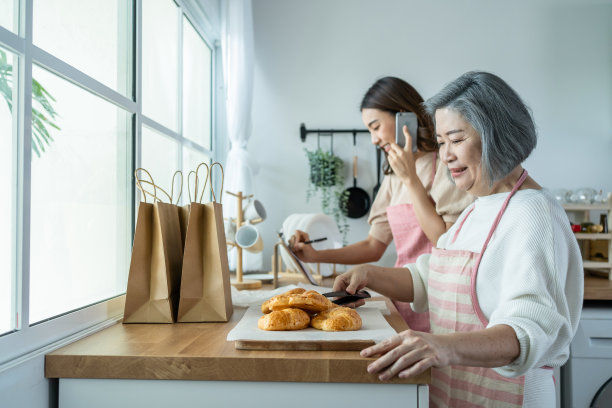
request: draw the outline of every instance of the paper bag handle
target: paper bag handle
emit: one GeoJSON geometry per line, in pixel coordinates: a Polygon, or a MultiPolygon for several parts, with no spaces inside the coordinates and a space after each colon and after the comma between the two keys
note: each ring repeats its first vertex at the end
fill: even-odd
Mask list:
{"type": "Polygon", "coordinates": [[[210,173],[210,168],[204,161],[197,166],[195,173],[195,195],[194,199],[201,203],[205,189],[206,185],[207,185],[210,173]],[[202,165],[206,168],[206,176],[204,179],[204,185],[203,185],[199,200],[197,196],[198,190],[199,178],[198,173],[199,175],[199,170],[202,165]]]}
{"type": "Polygon", "coordinates": [[[213,201],[217,203],[216,197],[214,191],[212,177],[212,170],[215,165],[216,165],[220,168],[221,172],[221,178],[222,176],[221,182],[221,186],[219,198],[219,203],[221,203],[222,199],[223,188],[224,180],[224,174],[223,167],[219,162],[215,162],[211,164],[210,169],[209,175],[210,175],[211,192],[213,197],[213,201]]]}
{"type": "Polygon", "coordinates": [[[147,202],[146,197],[147,194],[151,195],[154,199],[155,200],[159,200],[157,197],[157,193],[156,188],[158,187],[154,184],[153,179],[151,175],[146,169],[142,168],[137,168],[134,172],[134,176],[138,187],[141,192],[142,192],[145,204],[147,202]],[[149,177],[150,180],[150,184],[152,184],[154,189],[154,194],[152,194],[147,191],[145,191],[141,184],[141,180],[138,176],[138,171],[142,171],[146,173],[149,177]]]}
{"type": "Polygon", "coordinates": [[[183,185],[183,175],[182,171],[178,170],[174,173],[174,174],[172,178],[171,193],[171,199],[170,203],[172,204],[173,199],[174,195],[174,191],[175,179],[178,173],[180,176],[180,188],[177,199],[176,204],[177,206],[179,202],[182,195],[183,185]]]}
{"type": "MultiPolygon", "coordinates": [[[[190,182],[191,178],[192,175],[196,175],[196,179],[197,177],[197,175],[195,171],[191,170],[188,174],[187,183],[188,195],[189,199],[189,203],[193,202],[195,199],[195,196],[193,201],[192,199],[191,194],[191,186],[190,182]]],[[[194,187],[196,187],[196,184],[194,184],[194,187]]]]}
{"type": "MultiPolygon", "coordinates": [[[[142,183],[148,184],[154,187],[154,189],[158,190],[162,192],[168,197],[169,203],[172,203],[172,198],[170,194],[169,194],[163,189],[157,185],[148,181],[144,180],[139,180],[141,184],[142,183]]],[[[148,194],[156,199],[157,201],[162,202],[162,200],[158,197],[155,195],[154,197],[152,194],[145,190],[143,193],[148,194]]]]}

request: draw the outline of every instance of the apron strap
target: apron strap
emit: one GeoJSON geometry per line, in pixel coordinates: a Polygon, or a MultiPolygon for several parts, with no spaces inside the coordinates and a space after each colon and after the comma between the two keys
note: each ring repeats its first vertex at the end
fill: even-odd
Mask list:
{"type": "Polygon", "coordinates": [[[505,200],[501,208],[496,217],[483,246],[481,251],[478,255],[477,259],[473,268],[471,280],[471,297],[475,312],[485,328],[488,322],[478,303],[476,295],[476,278],[479,266],[483,255],[494,232],[500,221],[502,216],[506,209],[509,201],[526,179],[528,174],[526,170],[524,170],[508,196],[505,200]]]}

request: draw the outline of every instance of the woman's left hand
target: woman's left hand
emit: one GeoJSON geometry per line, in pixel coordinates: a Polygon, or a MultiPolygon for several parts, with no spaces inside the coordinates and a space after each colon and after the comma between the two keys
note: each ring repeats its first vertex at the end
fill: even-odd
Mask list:
{"type": "Polygon", "coordinates": [[[393,170],[393,172],[403,180],[410,182],[418,179],[416,171],[415,158],[411,148],[412,144],[412,136],[408,131],[407,126],[403,126],[403,131],[405,138],[405,147],[403,148],[394,143],[390,143],[387,152],[387,157],[389,164],[393,170]]]}
{"type": "Polygon", "coordinates": [[[433,366],[440,367],[449,365],[451,360],[451,350],[450,345],[444,336],[411,330],[407,330],[361,351],[361,357],[370,357],[379,356],[377,360],[368,365],[367,372],[374,374],[378,373],[381,381],[389,380],[395,376],[404,378],[417,375],[433,366]]]}

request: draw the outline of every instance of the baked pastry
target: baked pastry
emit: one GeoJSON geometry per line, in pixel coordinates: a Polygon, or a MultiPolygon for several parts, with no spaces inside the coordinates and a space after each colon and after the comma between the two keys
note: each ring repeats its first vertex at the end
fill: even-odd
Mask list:
{"type": "Polygon", "coordinates": [[[311,290],[303,293],[296,293],[288,295],[280,295],[272,299],[267,306],[269,308],[273,311],[280,310],[287,308],[298,308],[311,313],[317,313],[332,308],[334,305],[328,298],[315,291],[311,290]]]}
{"type": "Polygon", "coordinates": [[[296,294],[301,294],[307,291],[303,288],[295,288],[279,295],[273,297],[269,299],[262,303],[261,309],[264,314],[269,313],[273,310],[268,306],[273,302],[274,302],[276,298],[283,296],[288,296],[296,294]]]}
{"type": "Polygon", "coordinates": [[[280,310],[272,311],[273,312],[263,315],[258,321],[258,328],[262,330],[273,331],[299,330],[308,327],[310,323],[310,316],[303,310],[292,308],[288,308],[280,310]]]}
{"type": "Polygon", "coordinates": [[[337,307],[319,313],[313,317],[310,324],[316,329],[327,331],[348,331],[359,330],[362,326],[362,321],[358,312],[353,309],[346,307],[337,307]]]}

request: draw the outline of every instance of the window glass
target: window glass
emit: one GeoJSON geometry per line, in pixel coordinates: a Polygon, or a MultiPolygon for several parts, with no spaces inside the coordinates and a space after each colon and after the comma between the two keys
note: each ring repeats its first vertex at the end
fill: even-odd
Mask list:
{"type": "Polygon", "coordinates": [[[0,201],[0,227],[0,334],[14,329],[14,324],[12,320],[15,301],[14,292],[14,223],[13,210],[15,206],[16,191],[14,189],[15,174],[14,170],[15,160],[15,151],[13,125],[14,127],[13,115],[11,106],[18,106],[15,104],[14,91],[13,66],[17,66],[17,57],[0,47],[0,92],[2,96],[0,103],[0,190],[9,195],[0,201]]]}
{"type": "MultiPolygon", "coordinates": [[[[178,157],[179,147],[178,142],[143,125],[142,132],[142,151],[141,166],[149,172],[154,180],[155,184],[160,187],[168,194],[172,195],[172,179],[175,172],[179,170],[178,157]]],[[[164,202],[169,202],[169,198],[162,193],[158,192],[160,199],[164,202]]],[[[172,197],[175,204],[181,187],[175,187],[175,196],[172,197]]]]}
{"type": "Polygon", "coordinates": [[[173,131],[177,131],[178,121],[178,17],[176,4],[170,0],[147,0],[142,3],[142,110],[143,114],[173,131]]]}
{"type": "Polygon", "coordinates": [[[0,0],[0,26],[1,26],[10,31],[16,32],[17,26],[15,22],[18,21],[16,13],[18,9],[17,5],[16,0],[0,0]]]}
{"type": "MultiPolygon", "coordinates": [[[[209,156],[193,149],[185,147],[183,150],[183,173],[185,177],[185,181],[183,189],[182,204],[187,204],[188,202],[195,201],[200,201],[200,197],[202,197],[201,202],[205,203],[210,201],[210,182],[204,183],[203,179],[207,173],[205,167],[203,166],[199,169],[197,200],[196,200],[195,181],[195,177],[191,177],[188,184],[187,178],[190,171],[195,171],[200,163],[205,163],[210,166],[211,161],[209,156]],[[204,193],[202,196],[202,185],[205,185],[204,193]]],[[[219,171],[216,167],[214,171],[219,171]]]]}
{"type": "Polygon", "coordinates": [[[129,114],[112,104],[37,66],[33,66],[33,77],[56,102],[50,102],[56,115],[51,115],[45,105],[38,87],[33,86],[33,108],[45,113],[51,122],[43,122],[43,130],[33,114],[33,150],[31,168],[30,288],[30,324],[124,293],[126,286],[130,243],[129,164],[131,139],[129,114]],[[49,132],[49,138],[44,138],[45,130],[49,132]]]}
{"type": "Polygon", "coordinates": [[[212,51],[196,31],[189,21],[183,17],[183,42],[184,46],[183,53],[183,135],[209,150],[211,146],[211,74],[212,51]]]}
{"type": "Polygon", "coordinates": [[[34,44],[122,94],[126,95],[131,91],[128,75],[131,71],[129,66],[131,59],[131,35],[127,34],[131,23],[130,0],[33,0],[33,40],[34,44]]]}

